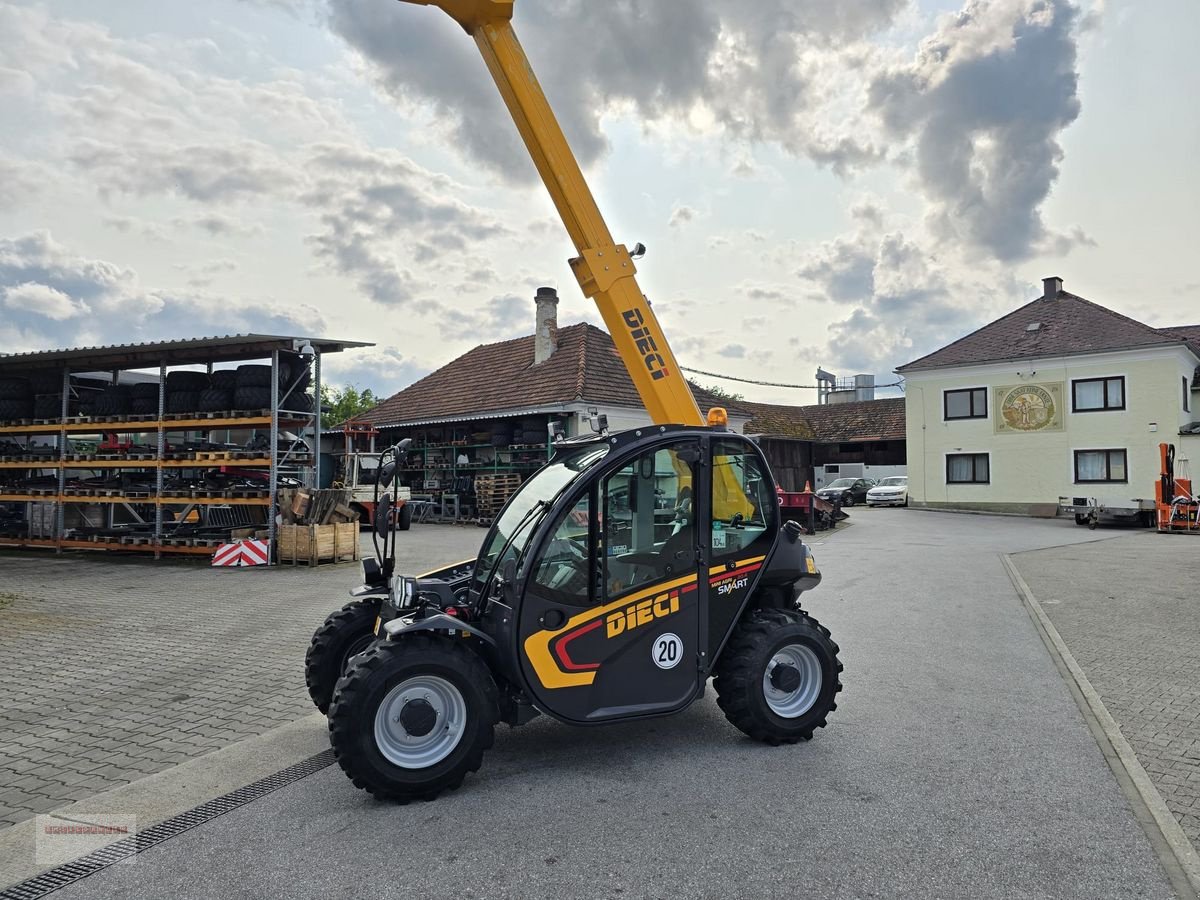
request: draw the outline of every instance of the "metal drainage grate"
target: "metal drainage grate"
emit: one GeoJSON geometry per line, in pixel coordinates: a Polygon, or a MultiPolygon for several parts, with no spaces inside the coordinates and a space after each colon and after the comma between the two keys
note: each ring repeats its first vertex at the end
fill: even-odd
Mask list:
{"type": "Polygon", "coordinates": [[[167,840],[327,767],[336,761],[331,748],[251,784],[214,799],[121,840],[1,891],[0,900],[35,900],[116,863],[149,849],[167,840]]]}

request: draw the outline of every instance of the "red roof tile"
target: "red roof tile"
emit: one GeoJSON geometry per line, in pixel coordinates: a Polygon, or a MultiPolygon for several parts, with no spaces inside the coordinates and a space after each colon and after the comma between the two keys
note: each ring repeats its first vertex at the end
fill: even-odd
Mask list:
{"type": "Polygon", "coordinates": [[[822,442],[845,442],[895,440],[905,440],[905,400],[901,397],[875,400],[793,407],[781,405],[746,402],[740,403],[754,416],[745,427],[746,433],[791,437],[822,442]]]}
{"type": "Polygon", "coordinates": [[[1200,326],[1156,329],[1065,291],[1060,291],[1055,298],[1041,297],[936,351],[897,368],[898,373],[1035,357],[1060,356],[1186,343],[1200,357],[1200,326]]]}
{"type": "MultiPolygon", "coordinates": [[[[508,410],[536,411],[579,401],[642,409],[642,402],[608,333],[585,322],[557,329],[557,349],[544,363],[534,366],[534,336],[478,346],[392,396],[356,419],[380,426],[450,418],[485,418],[488,414],[508,410]]],[[[702,409],[723,404],[734,415],[738,408],[693,385],[693,393],[702,409]]]]}

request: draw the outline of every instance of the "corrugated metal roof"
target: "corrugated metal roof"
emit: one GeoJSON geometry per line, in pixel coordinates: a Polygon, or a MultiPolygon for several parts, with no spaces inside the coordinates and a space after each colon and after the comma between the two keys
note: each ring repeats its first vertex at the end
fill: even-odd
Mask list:
{"type": "Polygon", "coordinates": [[[152,366],[165,362],[170,365],[201,364],[211,362],[257,359],[269,356],[274,350],[292,350],[296,341],[307,341],[320,353],[340,352],[350,348],[375,346],[371,343],[325,338],[254,334],[239,334],[177,340],[61,349],[0,355],[0,370],[9,372],[54,366],[89,367],[103,370],[152,366]]]}

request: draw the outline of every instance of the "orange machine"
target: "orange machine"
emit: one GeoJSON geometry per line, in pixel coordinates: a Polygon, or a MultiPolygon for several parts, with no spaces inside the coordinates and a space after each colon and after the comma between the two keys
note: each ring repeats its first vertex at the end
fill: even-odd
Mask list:
{"type": "Polygon", "coordinates": [[[1159,533],[1187,533],[1200,534],[1200,504],[1193,493],[1191,479],[1183,471],[1177,478],[1175,470],[1175,446],[1162,442],[1159,446],[1160,452],[1160,476],[1156,486],[1157,525],[1159,533]]]}

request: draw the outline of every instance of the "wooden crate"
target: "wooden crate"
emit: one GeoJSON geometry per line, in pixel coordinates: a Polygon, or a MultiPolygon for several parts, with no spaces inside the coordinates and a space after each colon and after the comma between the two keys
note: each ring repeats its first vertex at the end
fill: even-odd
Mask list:
{"type": "Polygon", "coordinates": [[[341,524],[319,525],[281,525],[277,536],[278,558],[280,563],[315,565],[327,562],[351,561],[360,559],[359,530],[358,522],[341,524]]]}

